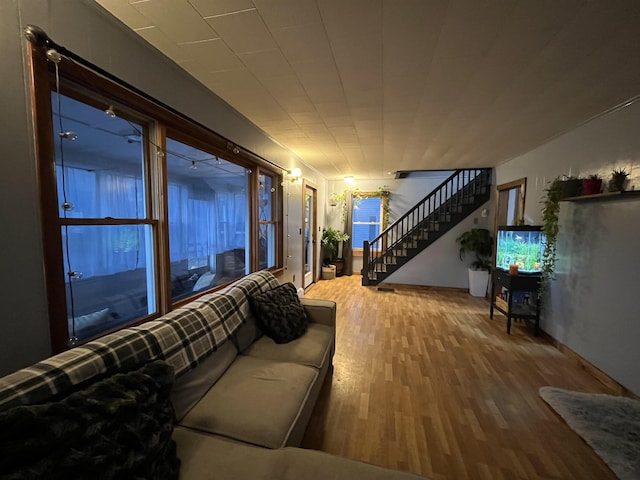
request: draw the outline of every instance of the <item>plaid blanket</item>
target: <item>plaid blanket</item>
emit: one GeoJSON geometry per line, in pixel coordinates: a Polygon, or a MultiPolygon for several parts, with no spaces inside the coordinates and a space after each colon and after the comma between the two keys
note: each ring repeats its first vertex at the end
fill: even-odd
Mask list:
{"type": "Polygon", "coordinates": [[[268,290],[280,284],[274,275],[266,270],[250,274],[224,290],[203,296],[155,320],[115,332],[49,358],[0,379],[0,411],[21,404],[35,404],[44,402],[55,396],[67,394],[79,385],[99,377],[134,368],[153,359],[162,359],[173,367],[177,377],[191,370],[214,352],[242,325],[251,314],[248,297],[268,290]]]}

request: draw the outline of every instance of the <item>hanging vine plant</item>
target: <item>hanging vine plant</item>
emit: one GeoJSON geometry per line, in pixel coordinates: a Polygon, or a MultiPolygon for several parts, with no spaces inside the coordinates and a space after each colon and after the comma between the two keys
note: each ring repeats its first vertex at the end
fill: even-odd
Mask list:
{"type": "Polygon", "coordinates": [[[563,191],[564,187],[564,183],[562,179],[556,178],[545,191],[547,196],[543,199],[542,218],[542,230],[546,237],[546,242],[544,247],[542,265],[542,275],[539,296],[540,304],[544,310],[547,301],[551,283],[554,278],[554,273],[556,261],[556,245],[559,228],[558,223],[560,207],[560,201],[564,196],[563,191]]]}
{"type": "Polygon", "coordinates": [[[386,201],[382,202],[383,208],[383,212],[384,224],[388,226],[390,209],[389,202],[391,194],[387,189],[386,191],[387,186],[380,186],[375,192],[362,193],[358,187],[354,187],[353,189],[346,189],[341,192],[335,192],[331,194],[330,201],[331,206],[341,206],[342,220],[345,221],[347,213],[347,203],[346,201],[348,192],[351,192],[352,196],[352,201],[353,207],[357,208],[363,198],[372,197],[386,197],[386,201]]]}

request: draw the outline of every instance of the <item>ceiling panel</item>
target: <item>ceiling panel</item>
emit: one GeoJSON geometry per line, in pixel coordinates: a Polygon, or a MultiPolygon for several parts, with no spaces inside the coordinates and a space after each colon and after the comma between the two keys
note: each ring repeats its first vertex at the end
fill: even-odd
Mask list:
{"type": "Polygon", "coordinates": [[[207,23],[186,0],[149,0],[142,2],[136,2],[131,5],[154,24],[160,30],[177,43],[182,43],[198,41],[214,38],[218,36],[207,23]]]}
{"type": "Polygon", "coordinates": [[[197,11],[202,17],[221,15],[254,8],[253,2],[250,0],[189,0],[189,2],[197,11]]]}
{"type": "Polygon", "coordinates": [[[547,0],[529,1],[505,0],[176,0],[99,0],[100,4],[274,138],[329,179],[348,174],[368,178],[385,178],[388,171],[493,166],[504,162],[640,94],[640,3],[636,0],[547,0]]]}
{"type": "Polygon", "coordinates": [[[276,48],[276,44],[271,34],[255,8],[221,16],[207,17],[206,20],[220,36],[225,42],[236,54],[240,54],[272,49],[276,48]]]}

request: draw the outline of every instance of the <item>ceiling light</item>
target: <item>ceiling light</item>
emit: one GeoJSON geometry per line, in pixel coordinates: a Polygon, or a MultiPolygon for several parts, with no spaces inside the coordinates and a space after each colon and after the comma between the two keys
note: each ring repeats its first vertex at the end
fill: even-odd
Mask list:
{"type": "Polygon", "coordinates": [[[345,182],[349,184],[353,184],[354,182],[355,181],[353,176],[345,176],[344,179],[345,182]]]}

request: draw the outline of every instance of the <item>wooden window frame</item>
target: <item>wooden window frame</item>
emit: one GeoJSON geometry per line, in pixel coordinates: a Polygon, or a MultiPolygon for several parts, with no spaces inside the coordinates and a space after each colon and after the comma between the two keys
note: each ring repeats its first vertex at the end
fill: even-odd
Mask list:
{"type": "MultiPolygon", "coordinates": [[[[100,334],[104,334],[158,317],[202,295],[223,286],[201,292],[173,304],[171,299],[167,191],[167,175],[162,160],[155,152],[165,152],[167,132],[176,138],[246,168],[250,171],[249,184],[249,272],[258,269],[257,239],[258,231],[257,205],[258,193],[258,171],[273,177],[277,191],[273,214],[276,225],[276,267],[271,269],[276,274],[283,270],[283,228],[282,169],[244,149],[239,148],[225,138],[179,113],[168,109],[161,104],[143,96],[63,56],[58,64],[58,73],[60,93],[94,106],[117,105],[118,114],[146,126],[144,130],[147,136],[145,147],[146,214],[144,219],[65,219],[68,225],[91,224],[109,225],[118,224],[140,224],[151,225],[153,233],[157,312],[100,334]]],[[[57,91],[55,64],[47,59],[45,45],[29,42],[29,52],[32,105],[41,217],[51,345],[54,354],[68,349],[67,306],[65,284],[65,271],[56,179],[56,166],[53,117],[51,93],[57,91]]]]}
{"type": "MultiPolygon", "coordinates": [[[[387,211],[389,198],[388,193],[372,192],[361,192],[357,195],[362,198],[372,198],[377,197],[381,198],[380,211],[380,232],[382,233],[387,227],[388,218],[386,218],[385,212],[387,211]]],[[[352,252],[352,256],[357,257],[363,257],[363,247],[353,247],[353,244],[351,248],[352,252]]],[[[352,220],[352,229],[354,223],[352,220]]]]}

